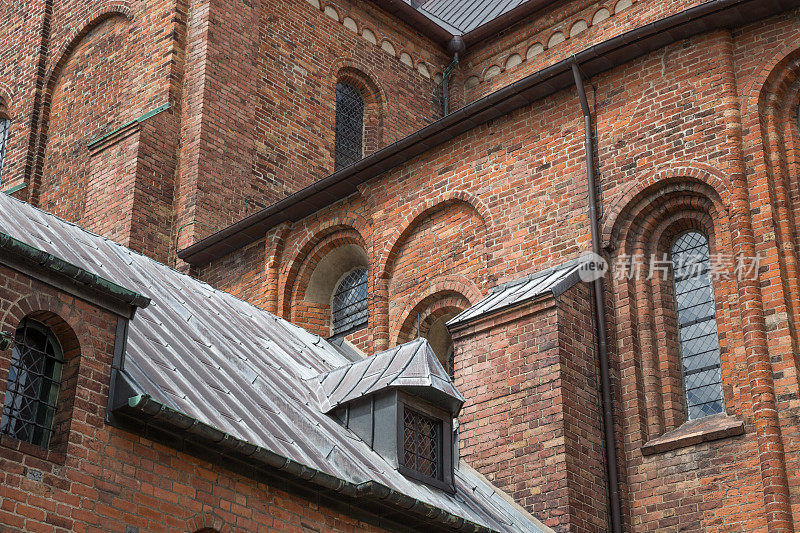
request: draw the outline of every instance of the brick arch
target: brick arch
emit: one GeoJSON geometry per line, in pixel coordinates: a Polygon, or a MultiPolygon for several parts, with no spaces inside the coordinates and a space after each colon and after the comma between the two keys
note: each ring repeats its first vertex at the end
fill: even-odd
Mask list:
{"type": "Polygon", "coordinates": [[[349,244],[356,244],[368,251],[365,230],[369,229],[363,217],[338,217],[323,222],[307,233],[301,241],[294,247],[291,260],[287,262],[282,271],[281,277],[283,281],[278,288],[278,298],[280,315],[288,319],[291,315],[291,307],[293,298],[297,293],[302,271],[309,272],[310,264],[314,259],[311,255],[315,248],[326,239],[330,240],[326,246],[332,246],[328,251],[338,246],[349,244]],[[331,238],[338,235],[342,237],[338,239],[331,238]]]}
{"type": "Polygon", "coordinates": [[[123,0],[106,0],[93,7],[86,18],[86,22],[81,26],[72,29],[65,39],[63,45],[52,56],[58,58],[51,66],[44,77],[46,90],[51,90],[55,81],[71,55],[80,42],[88,33],[107,19],[120,16],[126,18],[130,23],[133,19],[130,2],[123,0]]]}
{"type": "Polygon", "coordinates": [[[755,73],[742,92],[742,116],[746,114],[763,100],[769,92],[774,92],[781,86],[786,87],[790,82],[789,75],[796,76],[799,68],[798,63],[800,59],[800,44],[794,42],[785,46],[773,55],[762,60],[759,66],[755,69],[755,73]]]}
{"type": "Polygon", "coordinates": [[[13,101],[12,96],[13,92],[9,86],[4,83],[5,82],[0,81],[0,115],[4,114],[8,116],[6,117],[0,116],[0,118],[9,118],[13,117],[13,101]]]}
{"type": "Polygon", "coordinates": [[[185,527],[187,532],[202,533],[233,533],[233,527],[214,511],[206,511],[197,514],[186,520],[185,527]]]}
{"type": "Polygon", "coordinates": [[[481,294],[477,286],[470,280],[462,276],[452,275],[437,277],[422,291],[411,299],[398,314],[399,319],[390,332],[391,345],[397,345],[413,328],[417,315],[424,311],[435,312],[437,302],[444,302],[444,305],[451,305],[447,301],[449,297],[455,296],[461,299],[464,305],[460,306],[460,311],[464,310],[475,303],[481,298],[481,294]]]}
{"type": "Polygon", "coordinates": [[[655,193],[660,189],[665,194],[669,187],[682,187],[686,190],[701,190],[712,199],[719,212],[727,213],[727,207],[721,199],[730,197],[730,190],[728,186],[728,180],[722,172],[712,166],[699,163],[687,164],[680,163],[663,167],[639,180],[634,180],[630,186],[612,203],[601,225],[602,244],[605,248],[610,245],[612,240],[618,236],[622,225],[631,218],[629,212],[646,197],[655,193]]]}
{"type": "Polygon", "coordinates": [[[65,39],[63,44],[53,55],[56,59],[45,74],[42,95],[42,104],[39,112],[38,123],[38,131],[34,131],[32,135],[32,143],[36,143],[35,158],[32,173],[26,177],[26,181],[31,188],[29,195],[32,203],[38,206],[43,176],[50,121],[52,98],[56,83],[73,54],[87,35],[98,26],[110,19],[119,18],[131,22],[133,18],[129,2],[125,0],[106,0],[91,9],[84,24],[71,30],[65,39]]]}
{"type": "Polygon", "coordinates": [[[58,317],[70,330],[69,336],[74,336],[74,340],[79,343],[82,355],[92,357],[95,353],[93,337],[86,324],[77,314],[73,306],[53,296],[38,293],[26,295],[13,302],[5,312],[0,319],[0,324],[6,325],[1,327],[16,327],[25,317],[45,314],[58,317]]]}
{"type": "Polygon", "coordinates": [[[379,278],[388,279],[391,268],[395,259],[406,239],[420,222],[427,216],[434,212],[453,204],[460,203],[466,204],[480,216],[487,231],[494,225],[491,211],[485,203],[479,198],[466,191],[453,191],[422,201],[408,214],[400,222],[391,236],[386,239],[384,247],[378,254],[378,267],[376,271],[379,278]]]}
{"type": "Polygon", "coordinates": [[[356,88],[361,94],[364,100],[364,135],[363,154],[367,155],[378,150],[383,143],[384,131],[384,124],[387,114],[386,106],[388,101],[386,93],[372,67],[365,62],[359,59],[349,57],[336,59],[331,66],[331,79],[337,82],[345,82],[356,88]]]}

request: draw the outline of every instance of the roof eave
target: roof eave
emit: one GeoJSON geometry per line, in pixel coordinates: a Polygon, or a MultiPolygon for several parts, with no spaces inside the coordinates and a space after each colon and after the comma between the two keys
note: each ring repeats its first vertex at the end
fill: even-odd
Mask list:
{"type": "Polygon", "coordinates": [[[131,417],[166,430],[190,436],[223,455],[258,464],[302,483],[308,483],[326,491],[346,497],[374,501],[402,513],[408,513],[423,521],[430,521],[443,528],[466,533],[497,533],[493,529],[468,520],[433,505],[404,494],[375,481],[353,483],[300,463],[276,453],[233,436],[159,402],[145,393],[129,398],[127,404],[118,407],[114,413],[131,417]]]}
{"type": "Polygon", "coordinates": [[[0,232],[0,250],[7,252],[8,260],[0,261],[4,264],[11,264],[13,259],[18,259],[38,267],[80,286],[87,287],[92,289],[115,301],[134,307],[145,308],[150,304],[150,299],[142,295],[66,261],[49,253],[32,246],[5,233],[0,232]]]}
{"type": "Polygon", "coordinates": [[[267,230],[284,221],[297,221],[316,212],[321,201],[329,205],[354,193],[357,185],[400,165],[425,152],[480,125],[573,86],[572,64],[578,62],[587,77],[594,76],[675,42],[716,29],[749,23],[799,7],[800,0],[712,0],[676,14],[635,29],[586,49],[553,65],[549,66],[480,99],[402,139],[246,218],[181,250],[177,256],[191,265],[200,266],[261,238],[267,230]]]}

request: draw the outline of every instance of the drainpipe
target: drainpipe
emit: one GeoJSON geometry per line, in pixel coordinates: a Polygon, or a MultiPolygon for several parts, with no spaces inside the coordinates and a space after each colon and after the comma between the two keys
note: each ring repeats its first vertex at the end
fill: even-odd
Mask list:
{"type": "Polygon", "coordinates": [[[466,45],[461,37],[456,36],[452,38],[448,46],[448,51],[453,54],[453,59],[449,65],[444,69],[442,80],[442,86],[443,116],[447,116],[449,113],[449,85],[452,72],[459,63],[459,54],[463,54],[466,48],[466,45]]]}
{"type": "MultiPolygon", "coordinates": [[[[605,455],[607,474],[611,527],[613,533],[622,533],[622,518],[616,455],[616,446],[613,415],[605,314],[605,296],[603,278],[599,277],[593,283],[594,309],[596,330],[598,341],[598,351],[605,445],[605,455]]],[[[596,178],[594,164],[593,127],[592,117],[584,87],[583,76],[577,63],[573,62],[571,66],[584,118],[585,151],[588,193],[588,213],[591,231],[592,249],[597,256],[601,255],[601,239],[598,222],[598,212],[596,188],[596,178]]]]}

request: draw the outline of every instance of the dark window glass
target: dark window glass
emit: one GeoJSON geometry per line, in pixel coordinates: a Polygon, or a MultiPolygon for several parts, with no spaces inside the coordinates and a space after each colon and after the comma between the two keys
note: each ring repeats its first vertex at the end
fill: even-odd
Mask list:
{"type": "Polygon", "coordinates": [[[60,345],[51,330],[42,324],[26,318],[17,329],[12,354],[12,358],[0,426],[0,432],[31,443],[46,447],[53,432],[52,425],[60,382],[63,362],[63,355],[60,345]]]}
{"type": "Polygon", "coordinates": [[[367,269],[360,268],[349,273],[340,281],[334,293],[332,304],[332,330],[333,335],[344,333],[366,326],[368,321],[368,273],[367,269]]]}
{"type": "Polygon", "coordinates": [[[6,152],[6,148],[8,141],[11,123],[9,119],[0,118],[0,181],[2,178],[2,174],[6,152]]]}
{"type": "Polygon", "coordinates": [[[679,236],[671,250],[673,268],[683,376],[688,418],[695,419],[724,412],[719,346],[711,272],[709,243],[705,235],[695,230],[679,236]]]}
{"type": "Polygon", "coordinates": [[[335,170],[337,171],[353,164],[360,160],[363,156],[364,102],[360,92],[351,85],[339,82],[336,88],[336,124],[335,147],[335,170]]]}
{"type": "Polygon", "coordinates": [[[403,454],[404,466],[425,476],[441,480],[442,472],[441,466],[442,442],[442,425],[441,421],[424,415],[405,407],[404,412],[404,439],[403,454]]]}

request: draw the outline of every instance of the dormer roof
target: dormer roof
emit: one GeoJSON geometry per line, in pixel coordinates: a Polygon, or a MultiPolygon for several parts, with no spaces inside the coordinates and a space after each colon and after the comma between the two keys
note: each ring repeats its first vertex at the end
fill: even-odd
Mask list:
{"type": "Polygon", "coordinates": [[[328,413],[340,406],[361,398],[394,388],[400,388],[448,411],[455,416],[460,410],[465,400],[440,362],[425,338],[418,339],[364,359],[316,376],[313,380],[312,388],[316,391],[321,411],[328,413]]]}

